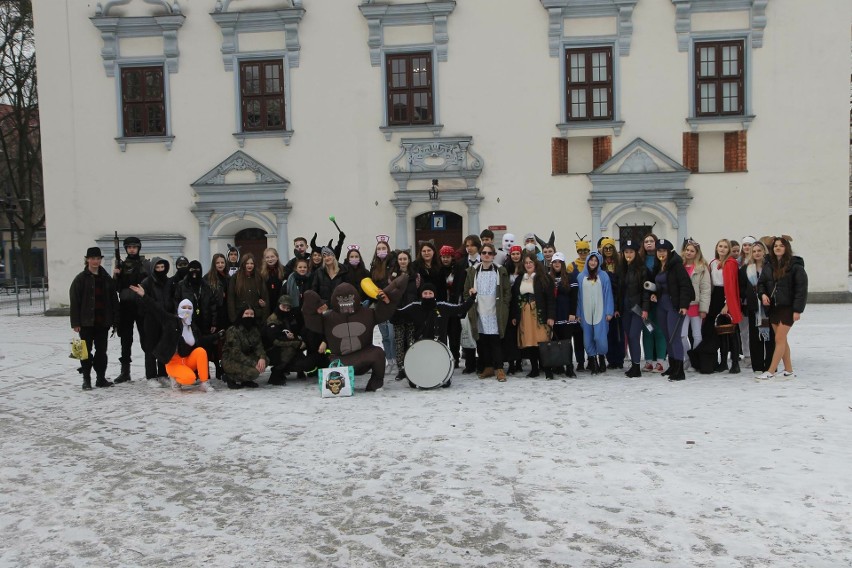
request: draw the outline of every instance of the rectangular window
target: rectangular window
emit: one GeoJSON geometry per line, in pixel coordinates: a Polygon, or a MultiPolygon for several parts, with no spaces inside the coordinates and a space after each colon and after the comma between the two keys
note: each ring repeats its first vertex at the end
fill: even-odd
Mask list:
{"type": "Polygon", "coordinates": [[[162,67],[122,67],[120,75],[121,85],[123,129],[126,137],[166,136],[166,121],[164,79],[164,72],[162,67]]]}
{"type": "Polygon", "coordinates": [[[695,116],[720,116],[744,114],[744,42],[740,41],[705,42],[695,43],[695,116]]]}
{"type": "Polygon", "coordinates": [[[285,130],[284,70],[283,65],[283,60],[266,60],[262,61],[240,61],[240,88],[242,115],[241,120],[242,132],[256,132],[285,130]]]}
{"type": "Polygon", "coordinates": [[[612,47],[591,48],[566,50],[567,106],[567,121],[613,120],[613,84],[612,47]]]}
{"type": "Polygon", "coordinates": [[[408,54],[386,54],[387,104],[388,111],[387,122],[388,126],[407,125],[434,124],[433,97],[432,54],[428,52],[408,54]]]}

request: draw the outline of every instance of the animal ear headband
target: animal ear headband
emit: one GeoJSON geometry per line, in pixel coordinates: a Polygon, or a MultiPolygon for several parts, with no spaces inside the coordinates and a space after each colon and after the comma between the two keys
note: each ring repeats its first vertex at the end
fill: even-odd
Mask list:
{"type": "Polygon", "coordinates": [[[541,239],[536,235],[534,235],[536,240],[541,247],[543,249],[547,247],[553,248],[555,251],[555,236],[552,230],[549,240],[546,242],[541,239]]]}
{"type": "Polygon", "coordinates": [[[390,237],[387,235],[381,234],[376,236],[377,243],[381,242],[388,243],[390,237]]]}

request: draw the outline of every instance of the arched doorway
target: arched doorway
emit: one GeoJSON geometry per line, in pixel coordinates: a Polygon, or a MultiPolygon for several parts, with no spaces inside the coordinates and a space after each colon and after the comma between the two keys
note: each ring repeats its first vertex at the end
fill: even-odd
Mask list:
{"type": "MultiPolygon", "coordinates": [[[[461,216],[449,211],[432,211],[415,216],[415,243],[432,240],[435,244],[437,249],[444,245],[449,245],[457,249],[462,246],[463,232],[463,220],[461,216]]],[[[414,245],[413,250],[415,254],[418,247],[414,245]]]]}
{"type": "Polygon", "coordinates": [[[256,267],[259,271],[263,256],[263,252],[267,247],[267,235],[261,228],[248,228],[240,231],[235,235],[235,245],[239,248],[241,257],[247,253],[252,253],[256,261],[256,267]]]}

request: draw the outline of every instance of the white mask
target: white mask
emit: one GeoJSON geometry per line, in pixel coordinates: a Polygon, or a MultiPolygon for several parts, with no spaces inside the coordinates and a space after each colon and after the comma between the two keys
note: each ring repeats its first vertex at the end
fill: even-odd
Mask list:
{"type": "Polygon", "coordinates": [[[525,245],[525,249],[530,252],[535,251],[536,247],[537,246],[533,243],[526,243],[525,245]]]}
{"type": "Polygon", "coordinates": [[[514,244],[515,240],[515,236],[509,233],[505,233],[502,240],[503,246],[503,250],[508,251],[514,244]]]}

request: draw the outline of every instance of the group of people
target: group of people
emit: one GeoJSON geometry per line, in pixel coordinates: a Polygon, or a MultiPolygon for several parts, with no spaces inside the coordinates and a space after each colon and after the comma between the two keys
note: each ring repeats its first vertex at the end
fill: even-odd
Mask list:
{"type": "Polygon", "coordinates": [[[204,276],[200,262],[178,257],[173,277],[167,259],[142,257],[139,238],[124,239],[125,254],[110,275],[101,265],[103,255],[97,246],[87,250],[85,268],[71,283],[71,325],[93,354],[81,363],[84,390],[92,389],[91,371],[94,367],[97,387],[113,386],[106,377],[108,332],[112,326],[121,339],[121,370],[114,383],[129,382],[134,326],[145,355],[145,378],[175,388],[195,384],[210,392],[210,362],[229,388],[258,387],[257,379],[270,366],[269,384],[284,385],[290,372],[304,377],[336,360],[372,372],[367,390],[380,390],[386,369],[396,367],[396,380],[406,380],[405,352],[423,338],[447,344],[456,369],[464,358],[463,373],[504,382],[530,362],[527,377],[575,376],[586,369],[594,375],[621,368],[629,356],[628,378],[658,371],[673,381],[685,380],[685,370],[740,373],[741,355],[761,380],[774,377],[783,361],[783,376],[793,375],[787,333],[806,307],[807,279],[802,258],[793,255],[789,237],[745,237],[739,242],[722,239],[716,243],[713,260],[705,261],[700,243],[687,238],[676,252],[674,242],[649,234],[640,242],[602,237],[595,247],[583,237],[574,242],[577,256],[572,262],[556,249],[553,232],[547,242],[529,232],[519,243],[507,232],[499,249],[490,230],[466,236],[460,248],[420,241],[415,251],[392,249],[388,235],[379,235],[368,265],[358,244],[344,248],[345,233],[323,246],[299,236],[294,241],[293,259],[282,265],[277,250],[267,247],[261,260],[230,245],[227,256],[217,252],[204,276]],[[567,365],[540,365],[540,346],[552,342],[569,351],[567,365]],[[382,348],[371,346],[373,325],[381,330],[382,348]]]}

